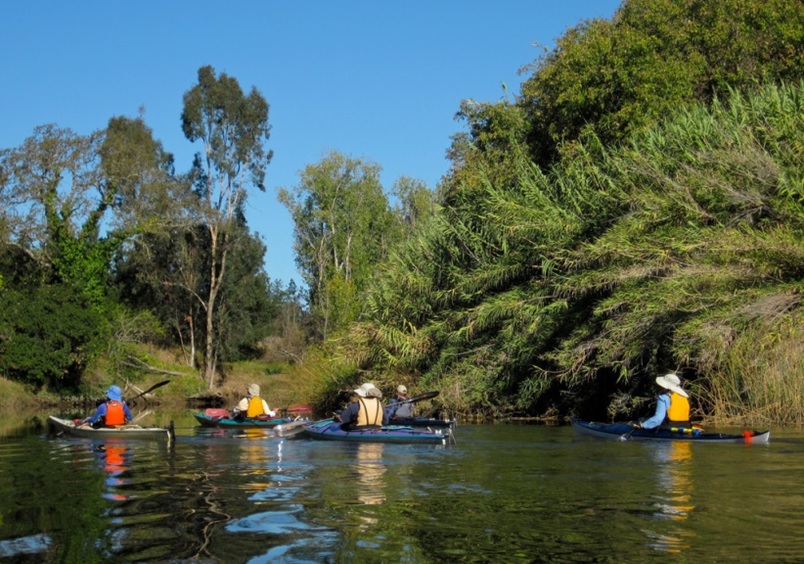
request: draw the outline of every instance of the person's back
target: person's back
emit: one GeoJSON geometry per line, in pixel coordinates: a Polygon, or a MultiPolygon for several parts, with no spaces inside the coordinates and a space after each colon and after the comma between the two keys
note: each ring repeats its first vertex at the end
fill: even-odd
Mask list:
{"type": "Polygon", "coordinates": [[[357,398],[360,405],[357,415],[356,421],[354,426],[358,427],[373,426],[382,426],[384,417],[384,409],[378,397],[357,398]]]}
{"type": "Polygon", "coordinates": [[[131,413],[128,407],[122,399],[122,391],[119,386],[113,385],[106,392],[107,400],[101,403],[98,407],[93,415],[81,421],[82,424],[87,423],[94,427],[113,426],[123,425],[133,418],[131,413]]]}
{"type": "Polygon", "coordinates": [[[266,401],[260,397],[260,385],[253,383],[247,387],[247,395],[239,401],[233,410],[235,419],[254,418],[264,415],[271,417],[275,417],[275,412],[271,410],[266,401]]]}
{"type": "Polygon", "coordinates": [[[381,426],[388,423],[388,417],[385,409],[380,400],[382,396],[381,391],[372,384],[364,384],[354,391],[357,397],[356,400],[335,416],[335,419],[341,421],[346,428],[365,427],[381,426]]]}

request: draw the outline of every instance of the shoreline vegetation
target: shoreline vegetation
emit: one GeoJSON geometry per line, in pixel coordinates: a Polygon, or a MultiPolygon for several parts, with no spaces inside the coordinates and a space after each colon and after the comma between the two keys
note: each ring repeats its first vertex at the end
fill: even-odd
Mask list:
{"type": "Polygon", "coordinates": [[[624,0],[612,19],[582,21],[529,65],[519,93],[493,102],[462,101],[457,116],[466,127],[451,138],[448,169],[435,188],[405,176],[383,187],[379,164],[333,151],[300,172],[298,185],[276,194],[293,218],[296,258],[305,287],[270,280],[265,268],[265,242],[248,227],[242,208],[249,192],[261,189],[273,151],[269,147],[268,103],[256,89],[246,96],[236,79],[205,65],[185,97],[181,123],[186,140],[201,147],[191,171],[175,172],[171,155],[140,118],[111,117],[107,128],[87,135],[42,125],[18,148],[0,150],[0,373],[28,387],[4,386],[0,408],[55,399],[61,393],[92,397],[112,383],[143,388],[169,377],[172,383],[153,394],[167,402],[209,394],[231,403],[257,381],[271,407],[305,403],[325,416],[345,405],[354,387],[370,380],[388,395],[400,383],[414,394],[438,390],[437,400],[418,407],[469,420],[632,420],[649,413],[656,396],[655,376],[675,371],[693,397],[693,418],[717,424],[804,426],[804,4],[799,0],[624,0]]]}

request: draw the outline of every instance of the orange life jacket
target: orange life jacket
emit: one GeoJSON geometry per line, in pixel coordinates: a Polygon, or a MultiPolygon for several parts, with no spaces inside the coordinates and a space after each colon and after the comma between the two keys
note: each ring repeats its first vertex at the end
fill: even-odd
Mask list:
{"type": "Polygon", "coordinates": [[[356,426],[381,426],[383,418],[383,409],[380,401],[376,398],[358,398],[360,407],[357,415],[356,426]]]}
{"type": "Polygon", "coordinates": [[[104,426],[113,426],[125,424],[125,411],[124,413],[123,403],[112,400],[107,400],[107,411],[104,422],[104,426]]]}
{"type": "Polygon", "coordinates": [[[264,414],[265,412],[263,405],[263,401],[261,397],[254,396],[249,399],[248,408],[246,412],[246,417],[252,418],[264,414]]]}
{"type": "Polygon", "coordinates": [[[670,397],[670,405],[668,409],[666,417],[669,423],[689,423],[690,408],[689,399],[677,393],[673,392],[670,397]]]}

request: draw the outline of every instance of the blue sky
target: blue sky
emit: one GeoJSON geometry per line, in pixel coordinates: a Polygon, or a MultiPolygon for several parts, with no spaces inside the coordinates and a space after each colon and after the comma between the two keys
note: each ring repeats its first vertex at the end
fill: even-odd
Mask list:
{"type": "Polygon", "coordinates": [[[183,94],[197,83],[197,70],[206,64],[237,79],[245,92],[255,87],[270,104],[272,163],[268,168],[266,193],[253,192],[249,198],[247,216],[251,229],[259,233],[267,246],[264,269],[273,280],[302,282],[294,264],[292,220],[276,197],[277,188],[297,186],[300,171],[333,150],[378,164],[383,170],[381,180],[387,191],[402,174],[421,180],[433,189],[450,164],[444,156],[452,135],[464,126],[453,118],[462,100],[497,101],[504,97],[502,82],[513,96],[524,77],[517,70],[538,58],[540,45],[550,48],[566,29],[593,17],[611,18],[620,0],[463,0],[235,1],[181,0],[125,2],[109,0],[52,1],[32,0],[4,3],[0,29],[0,71],[5,85],[0,89],[0,148],[18,147],[36,126],[51,123],[83,135],[103,128],[113,116],[137,117],[142,107],[146,124],[176,159],[177,171],[186,172],[198,147],[184,139],[180,126],[183,94]]]}

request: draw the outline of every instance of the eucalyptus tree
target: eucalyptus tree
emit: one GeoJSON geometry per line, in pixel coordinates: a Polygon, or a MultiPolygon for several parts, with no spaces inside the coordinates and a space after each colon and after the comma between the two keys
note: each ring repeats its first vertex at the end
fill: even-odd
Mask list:
{"type": "Polygon", "coordinates": [[[204,148],[195,157],[192,174],[199,201],[196,218],[198,222],[207,232],[206,273],[202,286],[203,294],[198,294],[205,315],[204,374],[208,387],[213,387],[219,350],[215,338],[216,309],[225,278],[229,254],[238,248],[234,224],[251,188],[264,190],[264,177],[273,153],[264,147],[270,137],[269,105],[261,94],[254,88],[245,96],[237,80],[223,73],[216,77],[212,66],[204,66],[198,70],[198,83],[185,93],[181,119],[184,135],[190,142],[200,142],[204,148]]]}
{"type": "Polygon", "coordinates": [[[396,200],[393,209],[403,227],[405,232],[409,235],[414,233],[424,225],[437,211],[436,195],[425,183],[410,177],[404,176],[396,180],[392,189],[392,194],[396,200]]]}
{"type": "Polygon", "coordinates": [[[338,152],[331,152],[318,163],[306,166],[301,175],[299,184],[294,188],[280,190],[279,199],[288,208],[294,221],[294,243],[297,264],[309,290],[309,302],[322,336],[342,328],[358,317],[362,306],[362,293],[380,261],[386,256],[389,248],[401,236],[400,224],[391,209],[379,179],[380,167],[376,164],[348,157],[338,152]]]}

